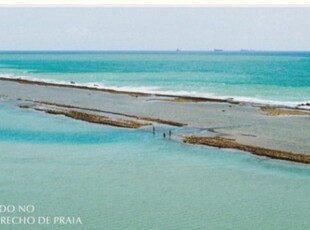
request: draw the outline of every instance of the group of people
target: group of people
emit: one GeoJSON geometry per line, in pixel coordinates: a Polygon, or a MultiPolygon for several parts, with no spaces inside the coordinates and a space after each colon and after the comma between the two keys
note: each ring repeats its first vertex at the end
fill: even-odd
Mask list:
{"type": "MultiPolygon", "coordinates": [[[[168,133],[169,137],[170,138],[171,138],[172,132],[170,129],[168,133]]],[[[155,135],[155,128],[153,125],[153,135],[155,135]]],[[[163,138],[166,138],[166,132],[163,133],[163,138]]]]}

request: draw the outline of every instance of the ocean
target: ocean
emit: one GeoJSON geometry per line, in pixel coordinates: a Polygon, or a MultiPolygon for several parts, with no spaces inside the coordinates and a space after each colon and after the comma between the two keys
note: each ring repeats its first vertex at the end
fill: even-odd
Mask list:
{"type": "MultiPolygon", "coordinates": [[[[10,226],[1,224],[1,229],[169,229],[251,229],[255,230],[264,229],[307,229],[310,224],[310,167],[306,165],[254,156],[241,151],[189,145],[163,138],[160,134],[153,135],[150,131],[141,129],[134,130],[94,124],[26,109],[20,109],[15,101],[0,96],[0,205],[34,205],[34,213],[3,213],[0,206],[0,217],[17,215],[39,217],[58,217],[81,218],[82,225],[59,224],[47,225],[32,224],[10,226]]],[[[155,93],[159,92],[172,94],[224,98],[232,97],[240,100],[290,105],[310,101],[310,53],[264,52],[182,52],[0,52],[0,77],[35,79],[39,80],[117,89],[155,93]]]]}
{"type": "Polygon", "coordinates": [[[310,52],[240,52],[206,52],[182,51],[178,52],[142,51],[131,52],[121,51],[104,51],[100,52],[74,51],[7,52],[1,51],[0,56],[0,77],[35,79],[45,81],[80,84],[90,86],[151,93],[158,93],[217,98],[232,98],[242,101],[293,106],[310,101],[310,52]]]}
{"type": "MultiPolygon", "coordinates": [[[[258,157],[235,150],[224,150],[208,147],[187,145],[166,139],[143,130],[122,129],[83,122],[60,116],[49,115],[31,110],[22,110],[16,107],[14,102],[2,100],[0,104],[0,185],[0,194],[1,204],[26,205],[34,205],[35,211],[29,214],[12,213],[12,216],[55,217],[59,216],[80,218],[83,225],[55,224],[51,225],[27,224],[10,226],[2,224],[1,229],[155,229],[297,229],[307,229],[310,223],[309,218],[310,169],[308,166],[258,157]]],[[[6,212],[0,216],[9,216],[6,212]]]]}

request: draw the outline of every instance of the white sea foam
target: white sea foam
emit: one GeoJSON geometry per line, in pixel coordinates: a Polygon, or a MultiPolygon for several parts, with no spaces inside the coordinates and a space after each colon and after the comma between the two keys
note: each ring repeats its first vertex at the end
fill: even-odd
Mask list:
{"type": "Polygon", "coordinates": [[[2,78],[6,78],[11,79],[14,78],[12,79],[17,78],[13,75],[9,74],[5,74],[1,73],[0,76],[2,78]]]}
{"type": "MultiPolygon", "coordinates": [[[[295,107],[301,104],[309,103],[309,101],[287,101],[271,100],[259,98],[228,95],[218,95],[211,93],[206,93],[194,91],[190,91],[180,90],[176,91],[172,90],[163,90],[158,87],[142,86],[110,86],[100,83],[94,82],[84,83],[76,82],[72,82],[50,79],[45,79],[26,76],[15,76],[11,74],[0,74],[0,78],[13,79],[18,79],[34,81],[47,83],[68,85],[73,86],[79,86],[91,88],[102,89],[114,90],[119,91],[134,92],[152,94],[157,94],[177,96],[200,97],[204,98],[219,99],[235,101],[246,103],[257,104],[272,105],[292,107],[295,107]]],[[[298,106],[301,108],[310,109],[310,106],[298,106]]]]}

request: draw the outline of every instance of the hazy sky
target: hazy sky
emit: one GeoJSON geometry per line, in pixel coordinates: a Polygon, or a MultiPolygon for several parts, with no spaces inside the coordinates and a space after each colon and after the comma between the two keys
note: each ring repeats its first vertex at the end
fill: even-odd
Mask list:
{"type": "Polygon", "coordinates": [[[239,49],[272,50],[310,50],[310,8],[201,8],[143,8],[138,8],[0,8],[0,50],[83,50],[174,50],[178,48],[185,50],[211,50],[215,48],[234,50],[239,49]]]}

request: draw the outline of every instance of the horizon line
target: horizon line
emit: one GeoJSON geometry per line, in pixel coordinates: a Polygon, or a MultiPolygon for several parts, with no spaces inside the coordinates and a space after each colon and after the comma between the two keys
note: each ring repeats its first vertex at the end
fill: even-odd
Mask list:
{"type": "Polygon", "coordinates": [[[133,49],[132,50],[128,49],[19,49],[15,50],[11,49],[0,49],[0,52],[212,52],[216,53],[227,52],[310,52],[310,50],[267,50],[245,49],[225,49],[217,48],[205,50],[201,49],[202,50],[196,49],[186,49],[182,50],[182,49],[177,48],[175,49],[166,49],[160,50],[162,49],[147,50],[143,49],[139,50],[133,49]]]}

